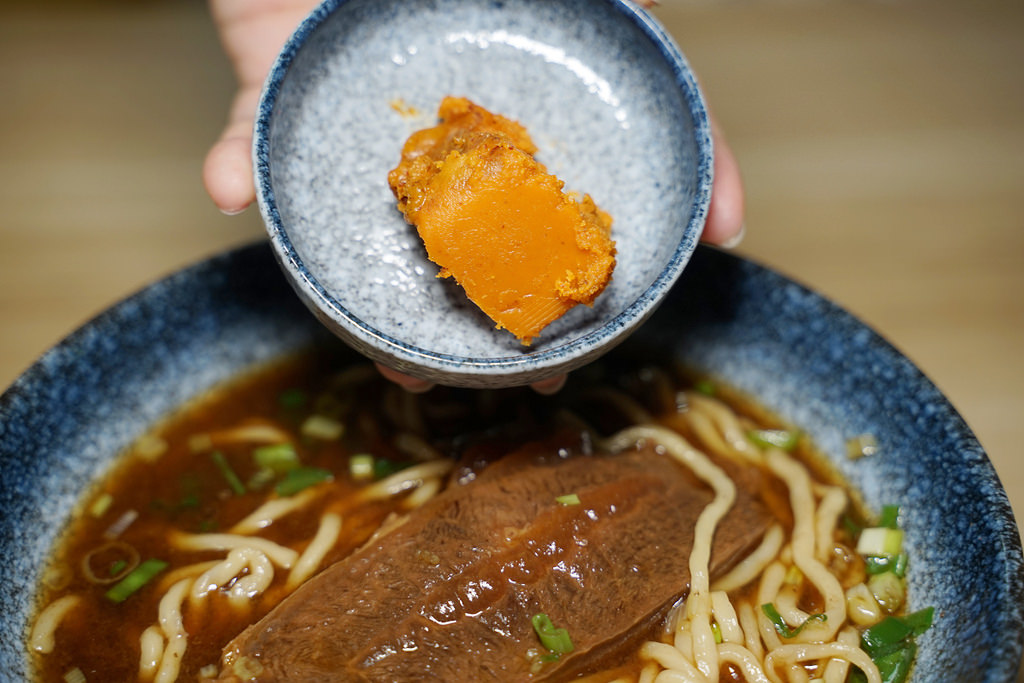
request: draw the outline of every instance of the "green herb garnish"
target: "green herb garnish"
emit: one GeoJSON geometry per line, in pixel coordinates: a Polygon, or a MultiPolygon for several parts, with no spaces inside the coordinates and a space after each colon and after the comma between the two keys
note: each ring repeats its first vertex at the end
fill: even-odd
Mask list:
{"type": "Polygon", "coordinates": [[[151,581],[168,566],[168,562],[157,559],[148,559],[140,564],[106,592],[106,597],[113,602],[121,603],[151,581]]]}

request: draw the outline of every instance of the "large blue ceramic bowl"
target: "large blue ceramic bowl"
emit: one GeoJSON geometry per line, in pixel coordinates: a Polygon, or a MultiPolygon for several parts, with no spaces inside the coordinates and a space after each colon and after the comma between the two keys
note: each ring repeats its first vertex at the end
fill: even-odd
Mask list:
{"type": "Polygon", "coordinates": [[[254,171],[260,210],[279,261],[300,296],[331,330],[368,356],[412,375],[455,386],[509,386],[544,379],[580,366],[614,346],[647,318],[675,282],[696,245],[706,218],[713,168],[709,120],[697,82],[679,48],[655,19],[629,0],[326,0],[296,30],[272,68],[263,91],[254,133],[254,171]],[[565,190],[588,195],[613,217],[612,236],[619,248],[613,280],[592,307],[578,306],[546,328],[528,348],[484,315],[451,279],[439,279],[414,228],[404,222],[386,178],[399,161],[403,142],[416,130],[435,125],[438,106],[446,95],[462,96],[525,124],[539,149],[537,158],[565,183],[565,190]]]}
{"type": "MultiPolygon", "coordinates": [[[[937,623],[920,640],[915,682],[1011,682],[1018,668],[1024,636],[1024,579],[1019,535],[1005,494],[988,459],[966,424],[931,382],[890,344],[838,307],[785,277],[734,256],[701,246],[664,306],[625,344],[646,349],[651,358],[674,359],[717,376],[760,399],[765,406],[806,429],[872,508],[896,500],[904,506],[908,550],[912,559],[911,608],[935,606],[937,623]],[[879,454],[852,461],[845,456],[845,439],[861,433],[873,433],[880,443],[879,454]]],[[[242,371],[319,341],[336,342],[299,302],[276,269],[270,247],[260,244],[218,257],[161,281],[102,314],[46,354],[0,397],[0,667],[0,681],[25,681],[27,674],[25,634],[40,573],[51,546],[80,494],[134,438],[178,405],[242,371]]]]}

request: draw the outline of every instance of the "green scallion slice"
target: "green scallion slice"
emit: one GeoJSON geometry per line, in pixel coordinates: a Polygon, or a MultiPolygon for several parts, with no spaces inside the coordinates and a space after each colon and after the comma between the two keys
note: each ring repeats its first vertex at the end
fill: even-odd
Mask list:
{"type": "Polygon", "coordinates": [[[571,506],[580,505],[581,503],[579,496],[575,493],[568,494],[559,496],[555,499],[558,504],[565,506],[571,506]]]}
{"type": "Polygon", "coordinates": [[[231,467],[223,453],[217,451],[211,452],[211,458],[218,470],[221,474],[234,494],[238,495],[242,495],[246,493],[246,488],[235,472],[231,467]]]}
{"type": "Polygon", "coordinates": [[[934,617],[934,607],[928,607],[899,617],[904,624],[911,628],[914,636],[921,635],[931,627],[934,617]]]}
{"type": "Polygon", "coordinates": [[[293,495],[313,485],[332,479],[334,475],[328,470],[312,467],[298,467],[288,471],[285,475],[276,485],[275,490],[278,495],[285,497],[293,495]]]}
{"type": "Polygon", "coordinates": [[[899,529],[899,520],[900,508],[896,505],[884,505],[881,514],[878,526],[893,529],[899,529]]]}
{"type": "Polygon", "coordinates": [[[776,631],[784,638],[793,638],[811,623],[817,621],[827,621],[827,615],[822,613],[814,614],[810,615],[803,623],[795,627],[790,627],[784,620],[772,603],[766,603],[761,606],[762,611],[769,619],[772,623],[776,631]]]}
{"type": "Polygon", "coordinates": [[[566,654],[572,652],[574,647],[568,632],[565,628],[556,628],[546,613],[538,613],[532,617],[532,624],[543,646],[553,653],[559,655],[566,654]]]}
{"type": "Polygon", "coordinates": [[[795,430],[775,429],[760,429],[748,431],[748,438],[756,445],[763,448],[777,448],[786,451],[790,451],[797,445],[800,436],[800,432],[795,430]]]}
{"type": "Polygon", "coordinates": [[[887,572],[891,572],[900,578],[905,577],[908,563],[908,558],[907,554],[902,552],[894,556],[866,556],[865,559],[866,570],[868,575],[875,575],[887,572]]]}
{"type": "Polygon", "coordinates": [[[899,617],[888,616],[877,624],[865,630],[861,637],[861,648],[870,655],[878,668],[884,683],[902,683],[906,680],[917,651],[915,637],[922,634],[931,626],[934,615],[934,608],[930,607],[899,617]]]}
{"type": "Polygon", "coordinates": [[[912,639],[905,641],[897,650],[872,658],[878,668],[883,683],[904,683],[908,676],[917,652],[916,644],[912,639]]]}
{"type": "Polygon", "coordinates": [[[374,479],[382,479],[387,477],[410,466],[413,463],[402,461],[398,461],[377,457],[374,463],[374,479]]]}
{"type": "Polygon", "coordinates": [[[349,462],[349,473],[353,480],[360,481],[367,481],[375,478],[375,460],[373,455],[365,453],[350,455],[349,462]]]}
{"type": "Polygon", "coordinates": [[[104,492],[98,496],[92,503],[89,508],[89,514],[95,518],[101,518],[109,509],[114,501],[113,497],[110,493],[104,492]]]}
{"type": "Polygon", "coordinates": [[[307,393],[297,387],[283,391],[278,397],[278,404],[285,409],[294,410],[302,408],[306,403],[308,399],[307,393]]]}
{"type": "Polygon", "coordinates": [[[694,385],[694,390],[699,393],[707,396],[712,397],[716,394],[716,385],[710,380],[704,379],[697,381],[694,385]]]}
{"type": "Polygon", "coordinates": [[[282,443],[273,445],[263,446],[255,449],[252,454],[256,466],[261,469],[269,469],[279,474],[298,468],[301,464],[295,448],[289,443],[282,443]]]}
{"type": "Polygon", "coordinates": [[[313,414],[304,420],[300,428],[300,433],[304,436],[325,441],[335,441],[341,438],[344,433],[345,427],[343,423],[328,416],[317,414],[313,414]]]}
{"type": "Polygon", "coordinates": [[[887,527],[872,527],[862,530],[857,543],[857,552],[864,556],[888,556],[893,557],[902,553],[904,532],[899,529],[894,529],[887,527]]]}
{"type": "Polygon", "coordinates": [[[258,491],[263,489],[273,482],[277,475],[271,468],[260,468],[253,473],[249,478],[247,484],[247,488],[251,491],[258,491]]]}
{"type": "Polygon", "coordinates": [[[87,683],[87,679],[81,669],[77,667],[74,667],[66,672],[63,676],[64,683],[87,683]]]}
{"type": "Polygon", "coordinates": [[[111,602],[121,603],[151,581],[169,565],[166,561],[151,558],[141,563],[122,579],[108,590],[105,595],[111,602]]]}

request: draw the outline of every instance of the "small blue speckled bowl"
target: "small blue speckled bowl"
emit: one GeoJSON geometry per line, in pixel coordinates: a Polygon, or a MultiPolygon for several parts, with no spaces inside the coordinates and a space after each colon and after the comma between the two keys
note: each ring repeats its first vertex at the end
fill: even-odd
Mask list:
{"type": "Polygon", "coordinates": [[[268,77],[255,126],[254,161],[259,204],[277,256],[297,292],[330,330],[369,357],[418,377],[452,385],[480,387],[523,384],[560,374],[599,356],[632,332],[657,306],[689,260],[704,225],[712,180],[712,150],[707,114],[695,78],[673,41],[652,17],[627,0],[328,0],[307,18],[287,44],[268,77]],[[494,325],[451,280],[439,280],[414,229],[402,219],[387,183],[387,172],[397,165],[403,143],[413,131],[436,124],[437,106],[448,94],[464,96],[524,124],[539,147],[538,158],[573,191],[589,193],[613,218],[619,259],[611,284],[591,308],[580,306],[550,326],[528,348],[494,325]]]}
{"type": "MultiPolygon", "coordinates": [[[[936,624],[922,638],[913,680],[919,683],[1013,683],[1024,643],[1024,574],[1020,539],[1005,492],[980,445],[956,411],[928,379],[888,343],[844,311],[796,283],[737,257],[701,246],[665,305],[625,343],[626,350],[645,353],[654,361],[677,361],[712,374],[759,399],[766,407],[805,429],[874,510],[894,502],[902,505],[911,565],[910,608],[936,607],[936,624]],[[845,456],[845,439],[865,432],[877,436],[879,454],[853,461],[845,456]]],[[[48,352],[0,397],[0,672],[0,681],[25,682],[29,669],[24,644],[36,586],[52,544],[84,490],[132,440],[175,407],[240,372],[317,343],[337,343],[300,304],[274,266],[270,248],[261,244],[219,257],[168,278],[109,310],[48,352]]]]}

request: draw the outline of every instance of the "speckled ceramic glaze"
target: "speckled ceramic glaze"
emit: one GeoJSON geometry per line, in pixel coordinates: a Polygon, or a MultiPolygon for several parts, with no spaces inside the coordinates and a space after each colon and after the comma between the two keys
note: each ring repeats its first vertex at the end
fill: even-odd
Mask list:
{"type": "Polygon", "coordinates": [[[689,259],[703,226],[711,187],[712,155],[707,114],[695,81],[681,53],[654,19],[626,0],[328,0],[305,21],[283,50],[266,83],[255,131],[254,158],[259,204],[277,255],[297,291],[330,329],[368,356],[419,377],[463,387],[522,384],[558,374],[590,360],[620,341],[652,312],[689,259]],[[462,95],[525,124],[539,148],[538,158],[566,183],[566,190],[589,193],[614,218],[613,235],[619,249],[613,281],[592,308],[580,306],[546,329],[529,348],[493,324],[451,280],[440,280],[415,231],[398,212],[386,175],[399,161],[402,144],[413,131],[436,124],[437,105],[447,94],[462,95]]]}
{"type": "MultiPolygon", "coordinates": [[[[936,606],[936,624],[922,639],[914,681],[1004,683],[1013,682],[1022,651],[1024,599],[1021,544],[1006,496],[982,448],[952,406],[906,358],[856,319],[807,289],[756,265],[702,246],[663,307],[626,342],[622,351],[646,353],[653,359],[676,360],[716,376],[758,397],[767,407],[806,429],[874,509],[893,501],[903,506],[911,566],[910,607],[936,606]],[[845,457],[845,439],[865,432],[877,435],[879,454],[852,462],[845,457]]],[[[256,245],[202,264],[159,283],[111,309],[47,353],[0,398],[0,681],[26,681],[28,663],[23,643],[39,575],[52,544],[80,495],[130,441],[174,407],[243,370],[316,343],[337,343],[294,298],[266,245],[256,245]]]]}

